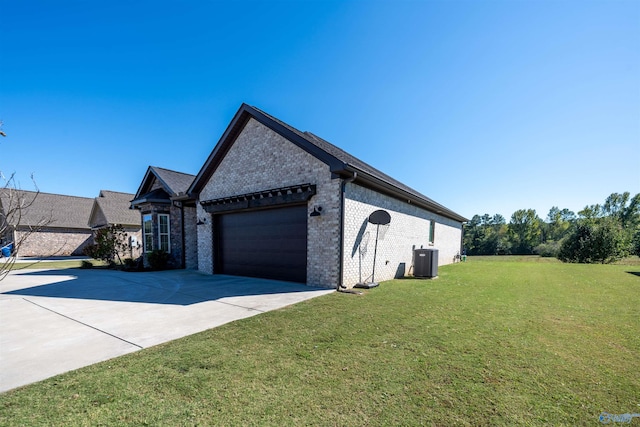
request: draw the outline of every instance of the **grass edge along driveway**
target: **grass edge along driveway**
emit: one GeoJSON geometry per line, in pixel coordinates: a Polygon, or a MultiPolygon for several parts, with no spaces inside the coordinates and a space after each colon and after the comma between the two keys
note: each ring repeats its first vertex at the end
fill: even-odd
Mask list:
{"type": "Polygon", "coordinates": [[[394,280],[359,295],[333,294],[237,322],[79,370],[0,395],[0,425],[486,425],[597,425],[599,414],[640,414],[640,265],[577,265],[518,258],[470,258],[469,262],[441,267],[438,280],[394,280]]]}

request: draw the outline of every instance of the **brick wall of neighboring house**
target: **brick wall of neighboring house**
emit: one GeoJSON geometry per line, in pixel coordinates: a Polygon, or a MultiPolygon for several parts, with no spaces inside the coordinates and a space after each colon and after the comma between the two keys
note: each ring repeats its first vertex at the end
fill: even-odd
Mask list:
{"type": "Polygon", "coordinates": [[[20,244],[17,255],[21,257],[34,257],[83,255],[83,250],[85,246],[93,243],[93,234],[91,230],[86,229],[61,229],[47,228],[31,234],[27,231],[19,229],[15,231],[15,241],[20,242],[27,235],[26,239],[20,244]]]}
{"type": "Polygon", "coordinates": [[[121,254],[121,257],[128,258],[136,259],[141,256],[143,252],[142,247],[143,244],[142,239],[142,231],[140,227],[133,227],[129,226],[125,228],[124,226],[127,237],[128,250],[121,254]],[[131,247],[131,237],[134,236],[139,246],[135,247],[131,247]]]}
{"type": "Polygon", "coordinates": [[[343,260],[343,285],[351,287],[360,281],[371,281],[376,237],[376,226],[368,222],[369,215],[376,210],[383,209],[390,213],[391,219],[389,226],[380,226],[380,230],[375,267],[375,281],[381,281],[413,274],[413,249],[432,248],[439,250],[438,259],[440,266],[454,262],[454,257],[459,253],[462,229],[460,223],[421,208],[349,182],[345,189],[345,214],[343,260]],[[436,221],[433,246],[429,242],[429,230],[431,221],[436,221]]]}
{"type": "MultiPolygon", "coordinates": [[[[214,174],[200,193],[200,201],[215,199],[265,190],[308,183],[316,185],[316,195],[311,198],[307,207],[310,214],[315,206],[322,206],[322,215],[318,217],[308,217],[307,261],[307,284],[328,287],[335,287],[339,280],[340,210],[340,194],[341,179],[331,179],[329,167],[313,156],[255,120],[250,119],[227,153],[214,174]]],[[[213,232],[212,217],[198,204],[198,218],[207,218],[206,223],[198,226],[198,267],[202,272],[213,273],[213,232]]]]}

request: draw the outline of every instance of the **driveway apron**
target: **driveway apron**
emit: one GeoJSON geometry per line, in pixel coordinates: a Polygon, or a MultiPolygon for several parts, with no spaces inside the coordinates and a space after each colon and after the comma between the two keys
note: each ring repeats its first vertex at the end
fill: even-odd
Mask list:
{"type": "Polygon", "coordinates": [[[0,284],[0,392],[5,391],[75,369],[222,325],[226,323],[276,309],[334,291],[287,282],[222,275],[207,275],[191,270],[178,270],[159,272],[129,273],[120,271],[71,269],[67,270],[20,270],[11,272],[0,284]]]}

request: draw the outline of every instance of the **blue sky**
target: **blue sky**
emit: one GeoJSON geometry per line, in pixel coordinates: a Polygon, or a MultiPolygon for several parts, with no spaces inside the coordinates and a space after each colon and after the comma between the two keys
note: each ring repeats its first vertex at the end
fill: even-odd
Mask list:
{"type": "Polygon", "coordinates": [[[34,173],[40,191],[94,197],[103,189],[135,193],[149,164],[196,174],[242,102],[253,105],[304,131],[313,132],[462,215],[502,213],[507,219],[517,209],[534,208],[543,219],[553,205],[578,211],[588,204],[602,203],[611,192],[640,192],[640,1],[497,1],[158,1],[0,1],[0,119],[7,137],[0,139],[0,169],[5,176],[15,172],[23,189],[33,189],[28,175],[34,173]]]}

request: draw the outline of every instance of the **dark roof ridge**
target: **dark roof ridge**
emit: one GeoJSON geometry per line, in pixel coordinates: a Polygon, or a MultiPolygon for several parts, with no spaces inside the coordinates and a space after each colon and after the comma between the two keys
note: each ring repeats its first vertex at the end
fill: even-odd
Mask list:
{"type": "Polygon", "coordinates": [[[329,142],[309,132],[303,132],[291,126],[277,118],[255,107],[243,103],[228,126],[188,189],[188,194],[194,198],[202,189],[230,148],[237,137],[248,121],[252,118],[290,141],[329,166],[330,171],[337,177],[356,177],[356,182],[390,196],[416,205],[457,221],[465,222],[467,219],[409,187],[329,142]]]}
{"type": "Polygon", "coordinates": [[[53,196],[69,197],[82,199],[86,199],[93,200],[94,198],[95,197],[90,197],[71,195],[56,193],[45,192],[38,190],[26,190],[14,188],[2,187],[4,188],[0,188],[0,191],[16,191],[20,192],[46,195],[53,196]]]}
{"type": "Polygon", "coordinates": [[[188,173],[162,167],[156,166],[149,166],[150,168],[155,169],[163,170],[169,172],[174,173],[191,176],[195,177],[195,175],[188,173]]]}
{"type": "Polygon", "coordinates": [[[133,193],[121,191],[109,190],[105,189],[101,189],[100,192],[106,192],[122,194],[133,194],[133,193]]]}
{"type": "Polygon", "coordinates": [[[265,112],[255,107],[251,107],[273,120],[286,127],[299,135],[325,152],[329,149],[331,155],[343,163],[345,170],[350,170],[349,166],[382,181],[407,193],[412,196],[423,199],[435,212],[466,223],[467,219],[438,203],[421,193],[406,185],[356,157],[341,148],[322,138],[308,131],[303,132],[287,124],[265,112]],[[319,146],[316,142],[320,142],[323,146],[319,146]]]}

